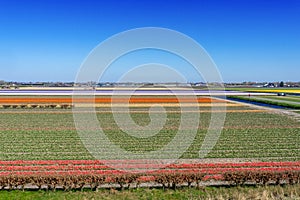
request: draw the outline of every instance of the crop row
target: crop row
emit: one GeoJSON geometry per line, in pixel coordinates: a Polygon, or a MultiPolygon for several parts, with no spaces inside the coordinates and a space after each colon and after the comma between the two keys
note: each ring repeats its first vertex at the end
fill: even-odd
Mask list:
{"type": "Polygon", "coordinates": [[[230,184],[241,185],[248,183],[262,184],[264,185],[272,183],[275,184],[299,184],[300,182],[300,171],[298,170],[275,171],[267,171],[262,170],[258,171],[240,171],[228,172],[224,173],[222,178],[224,181],[228,181],[230,184]]]}
{"type": "Polygon", "coordinates": [[[62,175],[56,174],[48,175],[50,174],[42,175],[18,175],[0,176],[0,186],[3,190],[3,188],[14,189],[18,187],[24,188],[25,186],[29,184],[33,186],[37,186],[40,190],[44,185],[47,189],[51,189],[55,190],[57,187],[61,187],[65,190],[76,189],[82,189],[87,186],[93,190],[104,184],[118,184],[121,189],[127,186],[128,188],[135,183],[137,188],[139,184],[149,182],[154,182],[162,185],[163,187],[168,186],[167,182],[172,182],[175,187],[177,186],[174,184],[179,184],[185,182],[191,183],[195,182],[199,183],[203,178],[205,174],[185,173],[166,173],[164,174],[153,174],[150,176],[146,174],[113,174],[108,175],[98,174],[86,174],[68,175],[66,174],[62,175]]]}
{"type": "Polygon", "coordinates": [[[36,108],[43,108],[47,109],[52,108],[52,109],[57,108],[65,109],[69,109],[75,106],[71,104],[2,104],[4,105],[0,105],[0,108],[8,109],[9,108],[18,108],[22,109],[31,108],[31,109],[36,108]]]}
{"type": "Polygon", "coordinates": [[[128,99],[129,98],[117,98],[119,97],[113,98],[76,98],[72,99],[72,97],[66,98],[54,98],[56,97],[48,98],[32,98],[28,97],[18,98],[11,98],[8,97],[4,98],[0,98],[0,104],[22,104],[43,103],[74,103],[72,102],[81,103],[197,103],[195,102],[202,103],[215,103],[219,102],[223,103],[227,101],[223,100],[220,100],[212,99],[208,97],[194,98],[154,98],[132,97],[128,99]]]}
{"type": "Polygon", "coordinates": [[[300,167],[284,167],[278,168],[274,167],[252,168],[222,168],[200,169],[158,169],[160,170],[154,169],[127,169],[127,171],[120,170],[116,169],[100,169],[92,167],[80,167],[72,168],[64,167],[66,168],[57,167],[49,167],[41,169],[37,167],[25,167],[23,168],[17,167],[8,171],[0,171],[0,176],[17,175],[41,175],[45,174],[50,175],[61,174],[59,175],[63,175],[94,174],[102,174],[106,175],[117,174],[136,173],[140,173],[147,172],[147,174],[158,173],[158,174],[163,173],[203,173],[210,176],[217,175],[221,175],[225,173],[234,172],[238,171],[239,172],[243,172],[247,171],[248,172],[255,171],[260,170],[258,171],[272,172],[295,171],[300,171],[300,167]]]}
{"type": "Polygon", "coordinates": [[[228,98],[232,99],[236,99],[243,100],[251,102],[254,102],[268,104],[272,105],[286,107],[284,108],[300,109],[300,105],[296,103],[298,102],[281,101],[269,99],[261,99],[253,97],[252,98],[241,96],[231,96],[228,98]]]}
{"type": "Polygon", "coordinates": [[[144,173],[110,174],[51,174],[47,173],[43,174],[19,174],[0,176],[0,188],[13,189],[19,188],[24,189],[26,185],[35,186],[41,189],[42,187],[55,190],[57,187],[61,187],[65,190],[76,189],[83,189],[84,187],[88,187],[94,190],[101,186],[110,184],[110,187],[117,187],[112,185],[117,184],[119,188],[124,189],[125,187],[129,188],[131,186],[138,187],[142,184],[148,183],[148,187],[157,184],[164,188],[171,188],[175,189],[179,186],[186,186],[190,187],[194,185],[198,187],[200,182],[211,180],[220,180],[230,184],[239,185],[248,183],[255,184],[293,184],[300,183],[300,171],[291,170],[281,171],[230,171],[223,173],[219,176],[212,176],[205,173],[188,171],[186,172],[163,172],[147,174],[144,173]]]}
{"type": "Polygon", "coordinates": [[[47,166],[52,165],[59,166],[59,165],[63,166],[65,165],[70,166],[81,165],[79,166],[86,165],[107,165],[105,164],[121,165],[123,164],[136,166],[141,165],[157,165],[158,167],[162,166],[166,166],[169,168],[226,168],[230,167],[234,168],[245,167],[290,167],[294,166],[296,167],[300,167],[300,161],[287,162],[250,162],[228,163],[175,163],[167,165],[163,164],[163,160],[147,160],[143,159],[137,160],[133,160],[127,159],[129,160],[11,160],[3,161],[5,160],[0,161],[0,167],[5,166],[47,166]]]}
{"type": "Polygon", "coordinates": [[[159,173],[191,172],[195,173],[203,173],[211,175],[219,175],[226,172],[245,171],[254,171],[258,170],[263,171],[300,171],[300,161],[292,162],[255,162],[233,163],[181,163],[165,164],[161,161],[157,160],[105,160],[100,161],[96,160],[61,160],[53,161],[49,160],[33,161],[28,161],[19,160],[15,161],[0,161],[0,175],[16,175],[14,174],[22,175],[39,174],[41,173],[51,175],[59,173],[64,174],[105,174],[128,173],[152,172],[159,173]]]}

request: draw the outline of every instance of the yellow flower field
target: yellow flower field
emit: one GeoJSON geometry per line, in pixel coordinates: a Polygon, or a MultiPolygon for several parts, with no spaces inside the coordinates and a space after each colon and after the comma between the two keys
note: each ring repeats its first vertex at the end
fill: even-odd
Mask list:
{"type": "Polygon", "coordinates": [[[267,92],[274,93],[287,93],[300,94],[300,89],[250,89],[246,91],[253,92],[264,92],[269,93],[267,92]]]}

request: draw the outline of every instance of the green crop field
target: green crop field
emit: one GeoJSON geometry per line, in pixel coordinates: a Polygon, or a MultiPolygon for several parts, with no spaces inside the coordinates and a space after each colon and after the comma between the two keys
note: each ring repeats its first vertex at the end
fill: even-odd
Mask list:
{"type": "Polygon", "coordinates": [[[289,98],[289,96],[286,100],[284,97],[270,96],[272,97],[266,96],[228,96],[229,99],[238,100],[244,100],[250,102],[254,102],[266,104],[278,106],[280,106],[284,108],[297,109],[299,109],[300,111],[300,103],[298,98],[289,98]]]}
{"type": "MultiPolygon", "coordinates": [[[[71,110],[39,109],[0,109],[0,160],[38,160],[77,159],[84,160],[93,158],[85,148],[82,143],[76,131],[71,110]]],[[[297,121],[286,116],[264,112],[249,112],[254,109],[247,107],[229,107],[227,113],[224,128],[220,137],[214,149],[208,154],[207,158],[239,158],[249,160],[275,160],[279,161],[300,160],[300,139],[299,135],[300,129],[300,123],[297,121]]],[[[139,139],[128,135],[120,129],[114,120],[111,112],[107,109],[103,108],[97,110],[97,118],[106,135],[115,143],[119,145],[123,148],[130,151],[149,151],[159,149],[174,137],[178,128],[178,122],[181,116],[180,112],[170,112],[178,110],[175,106],[168,108],[167,121],[163,128],[159,133],[152,137],[139,139]]],[[[183,153],[182,158],[197,158],[202,143],[207,131],[211,115],[208,111],[200,114],[200,123],[194,141],[187,151],[183,153]]],[[[131,108],[133,120],[137,122],[140,126],[146,125],[151,121],[147,112],[148,108],[131,108]]],[[[192,131],[186,123],[183,127],[186,132],[192,131]]],[[[202,108],[203,112],[209,108],[202,108]]]]}
{"type": "Polygon", "coordinates": [[[293,96],[289,95],[291,96],[260,96],[260,97],[273,99],[277,100],[281,100],[295,102],[300,102],[300,96],[293,96]]]}

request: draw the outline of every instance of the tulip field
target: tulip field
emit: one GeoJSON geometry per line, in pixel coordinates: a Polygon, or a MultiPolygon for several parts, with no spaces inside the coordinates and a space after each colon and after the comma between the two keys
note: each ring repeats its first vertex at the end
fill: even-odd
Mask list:
{"type": "Polygon", "coordinates": [[[265,93],[263,92],[270,93],[281,93],[296,94],[300,94],[300,89],[298,88],[263,88],[265,87],[261,88],[255,88],[249,87],[251,88],[228,88],[228,90],[242,91],[247,92],[254,92],[265,93]]]}
{"type": "MultiPolygon", "coordinates": [[[[0,104],[0,188],[4,189],[25,188],[70,189],[81,189],[85,187],[96,189],[100,187],[114,187],[121,188],[142,186],[146,187],[155,186],[159,187],[198,186],[207,182],[213,183],[238,185],[243,184],[294,184],[300,182],[300,122],[292,117],[259,108],[254,108],[238,103],[202,96],[192,100],[188,96],[181,99],[182,106],[191,107],[187,112],[199,112],[201,121],[196,129],[196,136],[191,144],[178,160],[170,164],[165,165],[141,159],[137,160],[126,159],[122,160],[110,160],[108,165],[106,160],[98,160],[85,148],[77,132],[73,117],[74,107],[71,97],[65,96],[58,97],[50,96],[1,96],[0,104]],[[226,112],[226,119],[220,137],[212,150],[203,158],[199,158],[199,152],[207,131],[212,114],[226,112]],[[126,160],[125,168],[121,165],[126,160]],[[226,110],[220,108],[226,105],[226,110]],[[192,107],[199,106],[199,110],[192,107]]],[[[112,142],[129,151],[135,152],[142,151],[152,151],[161,148],[175,136],[179,126],[178,123],[182,113],[179,106],[179,102],[174,96],[134,96],[128,101],[121,96],[114,99],[103,96],[97,96],[94,102],[96,106],[95,111],[99,124],[106,135],[112,142]],[[130,116],[135,123],[141,126],[145,126],[150,122],[149,107],[154,104],[160,104],[165,108],[167,119],[162,129],[155,136],[148,138],[135,138],[127,134],[119,127],[114,118],[111,106],[116,106],[115,112],[122,116],[124,111],[120,108],[129,102],[130,116]]],[[[75,100],[85,105],[91,104],[89,99],[81,98],[75,100]]],[[[182,129],[188,133],[193,128],[187,124],[182,124],[182,129]]],[[[136,129],[132,125],[128,124],[127,129],[136,129]]],[[[151,130],[142,129],[146,132],[151,130]]]]}

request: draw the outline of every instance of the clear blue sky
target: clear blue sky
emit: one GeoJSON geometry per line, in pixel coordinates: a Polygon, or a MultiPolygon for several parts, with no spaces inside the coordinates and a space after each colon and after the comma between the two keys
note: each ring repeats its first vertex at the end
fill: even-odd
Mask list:
{"type": "MultiPolygon", "coordinates": [[[[193,38],[204,47],[214,60],[226,82],[252,81],[300,81],[300,0],[283,0],[279,1],[273,0],[231,0],[217,1],[213,0],[181,1],[156,0],[147,1],[133,0],[91,1],[53,0],[33,1],[23,0],[0,0],[0,80],[15,81],[74,81],[77,72],[82,62],[91,50],[103,40],[119,32],[138,27],[164,27],[179,31],[193,38]]],[[[196,77],[186,75],[189,81],[197,81],[196,77]]],[[[112,75],[111,80],[115,80],[112,75]]]]}

